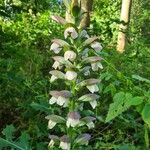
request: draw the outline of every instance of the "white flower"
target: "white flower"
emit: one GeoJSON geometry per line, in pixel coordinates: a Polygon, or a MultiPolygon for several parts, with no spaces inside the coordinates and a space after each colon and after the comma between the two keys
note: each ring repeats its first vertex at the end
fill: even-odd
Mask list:
{"type": "Polygon", "coordinates": [[[66,51],[64,55],[64,59],[67,60],[74,61],[75,60],[77,55],[76,54],[74,51],[67,50],[69,51],[66,51]]]}
{"type": "Polygon", "coordinates": [[[51,139],[48,145],[49,148],[53,148],[56,141],[59,141],[59,137],[54,135],[49,135],[50,140],[51,139]]]}
{"type": "Polygon", "coordinates": [[[51,129],[52,129],[57,123],[51,120],[49,120],[48,123],[48,128],[51,129]]]}
{"type": "Polygon", "coordinates": [[[52,95],[52,96],[49,101],[50,106],[51,105],[55,103],[56,103],[60,106],[64,106],[64,107],[68,106],[69,97],[71,97],[71,95],[69,91],[64,91],[66,90],[62,91],[52,91],[51,90],[50,95],[52,95]]]}
{"type": "Polygon", "coordinates": [[[91,140],[91,135],[89,134],[85,134],[87,133],[83,134],[77,137],[77,140],[76,138],[75,143],[77,143],[79,145],[88,145],[90,138],[91,140]]]}
{"type": "Polygon", "coordinates": [[[91,84],[93,85],[88,85],[86,86],[91,93],[98,92],[99,90],[98,86],[95,84],[91,84]]]}
{"type": "Polygon", "coordinates": [[[100,69],[104,69],[103,68],[102,64],[98,61],[96,62],[91,63],[92,70],[94,71],[98,71],[99,67],[100,69]]]}
{"type": "Polygon", "coordinates": [[[65,30],[64,35],[65,39],[69,36],[73,37],[72,38],[72,39],[76,39],[78,36],[78,34],[76,30],[74,29],[76,28],[70,27],[69,27],[65,30]]]}
{"type": "Polygon", "coordinates": [[[51,105],[57,102],[57,98],[53,97],[51,97],[49,101],[50,106],[51,105]]]}
{"type": "Polygon", "coordinates": [[[77,78],[77,73],[74,71],[67,71],[65,75],[65,78],[68,80],[73,80],[77,78]]]}
{"type": "Polygon", "coordinates": [[[64,97],[60,96],[59,96],[57,100],[57,104],[60,106],[62,106],[69,100],[64,97]]]}
{"type": "Polygon", "coordinates": [[[52,138],[48,145],[49,149],[50,148],[54,147],[55,142],[54,141],[52,138]]]}
{"type": "Polygon", "coordinates": [[[50,81],[51,83],[57,79],[59,79],[54,75],[52,75],[50,81]]]}
{"type": "Polygon", "coordinates": [[[68,137],[65,135],[62,137],[61,136],[60,142],[60,146],[58,146],[64,150],[70,150],[71,146],[71,144],[68,137]]]}
{"type": "Polygon", "coordinates": [[[62,49],[59,44],[55,43],[53,43],[50,48],[53,52],[54,50],[54,53],[58,54],[62,49]]]}
{"type": "Polygon", "coordinates": [[[89,116],[87,117],[85,117],[81,119],[83,122],[83,126],[84,124],[90,129],[95,127],[95,126],[93,122],[96,118],[89,116]]]}
{"type": "Polygon", "coordinates": [[[89,102],[93,109],[95,109],[97,105],[97,101],[95,100],[93,100],[89,102]]]}
{"type": "Polygon", "coordinates": [[[66,104],[67,106],[68,102],[69,99],[65,98],[66,97],[59,96],[58,98],[52,97],[50,98],[49,103],[51,105],[55,103],[56,103],[60,106],[62,106],[66,104]]]}
{"type": "Polygon", "coordinates": [[[66,142],[60,142],[60,148],[62,148],[64,150],[70,150],[71,144],[66,142]]]}
{"type": "Polygon", "coordinates": [[[95,109],[95,108],[97,105],[97,99],[99,99],[99,95],[93,94],[87,94],[82,96],[77,100],[81,101],[85,101],[84,102],[88,101],[89,102],[93,109],[95,109]]]}
{"type": "Polygon", "coordinates": [[[62,72],[57,70],[53,70],[49,72],[52,76],[51,77],[50,81],[51,83],[57,79],[60,79],[58,78],[63,79],[65,78],[65,74],[62,72]]]}
{"type": "Polygon", "coordinates": [[[97,51],[97,52],[102,50],[102,45],[98,42],[93,42],[91,45],[92,48],[96,51],[97,51]]]}
{"type": "Polygon", "coordinates": [[[95,127],[94,123],[92,122],[88,122],[90,123],[87,123],[88,128],[91,129],[95,127]]]}
{"type": "Polygon", "coordinates": [[[62,67],[62,65],[57,61],[56,60],[52,66],[54,69],[58,69],[56,68],[61,69],[62,67]]]}
{"type": "Polygon", "coordinates": [[[70,126],[73,127],[77,126],[80,122],[80,114],[77,112],[71,112],[68,114],[68,118],[66,124],[69,129],[70,126]]]}

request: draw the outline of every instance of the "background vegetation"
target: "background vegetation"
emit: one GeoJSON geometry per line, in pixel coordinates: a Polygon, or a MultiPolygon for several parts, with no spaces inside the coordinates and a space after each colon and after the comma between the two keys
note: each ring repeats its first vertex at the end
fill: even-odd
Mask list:
{"type": "MultiPolygon", "coordinates": [[[[49,106],[48,101],[48,94],[51,87],[49,80],[49,73],[52,62],[50,49],[50,40],[55,37],[62,36],[63,32],[62,27],[54,22],[50,18],[50,14],[65,14],[65,8],[61,2],[56,0],[18,0],[6,1],[0,0],[0,86],[0,134],[2,138],[12,142],[7,144],[2,140],[0,140],[0,150],[5,144],[13,147],[13,144],[16,144],[24,149],[30,149],[43,150],[47,149],[48,138],[47,123],[45,119],[45,114],[55,111],[56,108],[49,106]]],[[[143,113],[144,107],[150,105],[150,29],[150,7],[149,0],[133,0],[132,5],[130,25],[127,35],[127,44],[125,53],[121,55],[116,52],[116,42],[118,30],[117,25],[119,21],[121,2],[120,0],[94,0],[91,24],[89,32],[96,35],[100,35],[102,44],[104,48],[102,53],[104,59],[103,63],[104,67],[99,76],[102,81],[100,88],[101,98],[96,111],[99,119],[94,130],[91,130],[92,135],[92,139],[89,147],[85,148],[87,150],[97,149],[142,150],[149,150],[149,138],[148,136],[150,132],[148,126],[143,122],[144,117],[143,113]],[[131,106],[125,113],[123,109],[119,110],[117,103],[116,105],[117,110],[116,117],[112,116],[113,121],[108,117],[107,113],[111,111],[109,107],[113,100],[114,95],[122,92],[124,94],[130,93],[134,97],[139,97],[143,99],[143,103],[137,106],[131,106]],[[106,118],[112,121],[105,123],[106,118]]]]}

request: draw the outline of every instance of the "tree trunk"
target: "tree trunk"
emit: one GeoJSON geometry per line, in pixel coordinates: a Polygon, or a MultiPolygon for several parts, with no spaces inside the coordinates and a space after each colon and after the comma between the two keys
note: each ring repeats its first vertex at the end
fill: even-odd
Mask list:
{"type": "MultiPolygon", "coordinates": [[[[81,0],[81,8],[83,15],[80,22],[79,28],[85,28],[89,27],[90,23],[90,13],[92,10],[93,0],[81,0]]],[[[65,18],[68,23],[74,23],[74,20],[71,14],[71,10],[66,10],[66,18],[65,18]]],[[[78,4],[79,6],[78,1],[79,0],[72,0],[71,3],[71,5],[76,5],[78,4]]]]}
{"type": "Polygon", "coordinates": [[[123,53],[125,50],[126,39],[126,35],[125,31],[126,32],[129,21],[129,15],[131,3],[131,0],[122,0],[122,4],[121,13],[120,19],[121,23],[119,27],[118,39],[117,44],[117,50],[119,53],[123,53]]]}
{"type": "Polygon", "coordinates": [[[81,8],[83,13],[84,13],[80,23],[80,28],[85,28],[89,27],[90,23],[90,13],[92,10],[93,0],[81,0],[81,8]]]}

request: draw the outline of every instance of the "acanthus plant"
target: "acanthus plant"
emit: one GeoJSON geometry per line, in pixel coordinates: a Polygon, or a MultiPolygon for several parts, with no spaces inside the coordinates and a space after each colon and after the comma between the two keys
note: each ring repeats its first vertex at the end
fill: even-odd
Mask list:
{"type": "Polygon", "coordinates": [[[92,112],[96,107],[100,96],[97,94],[99,91],[99,85],[100,81],[101,80],[97,79],[98,75],[98,71],[103,68],[101,62],[102,58],[99,56],[102,49],[102,45],[98,42],[99,38],[94,36],[90,37],[87,32],[87,31],[77,26],[79,24],[75,21],[74,23],[67,23],[62,17],[58,16],[52,16],[52,19],[60,23],[65,24],[66,27],[64,33],[65,40],[57,39],[53,39],[50,49],[54,55],[52,58],[54,60],[54,64],[52,66],[53,70],[50,71],[51,76],[50,83],[60,82],[58,88],[63,90],[54,90],[49,92],[50,96],[49,105],[58,105],[63,110],[63,114],[52,114],[45,117],[48,121],[48,127],[50,131],[60,123],[65,128],[64,133],[60,133],[61,137],[54,135],[50,134],[49,137],[51,139],[48,145],[50,149],[54,147],[58,147],[64,150],[76,149],[80,145],[88,145],[91,135],[88,133],[81,133],[81,132],[95,127],[96,117],[93,112],[90,116],[86,116],[85,110],[90,107],[92,112]],[[65,86],[60,86],[65,84],[65,86]]]}

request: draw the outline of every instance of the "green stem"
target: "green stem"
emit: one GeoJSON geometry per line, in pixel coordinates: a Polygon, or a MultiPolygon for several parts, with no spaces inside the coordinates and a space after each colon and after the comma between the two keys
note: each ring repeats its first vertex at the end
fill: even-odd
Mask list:
{"type": "Polygon", "coordinates": [[[145,131],[144,135],[145,143],[146,148],[149,148],[150,144],[149,140],[148,129],[149,129],[148,125],[145,124],[144,127],[144,133],[145,131]]]}

